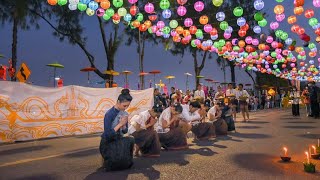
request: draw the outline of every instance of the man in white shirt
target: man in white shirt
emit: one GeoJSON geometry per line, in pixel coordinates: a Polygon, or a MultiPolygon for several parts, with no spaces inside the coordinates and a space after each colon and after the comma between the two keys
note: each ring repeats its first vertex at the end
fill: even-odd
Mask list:
{"type": "Polygon", "coordinates": [[[249,115],[248,104],[250,95],[249,95],[247,91],[243,89],[243,84],[239,84],[238,86],[238,90],[236,92],[236,99],[238,99],[240,106],[240,110],[244,119],[244,122],[247,122],[249,119],[249,115]],[[246,116],[247,114],[247,120],[246,118],[245,114],[246,116]]]}
{"type": "Polygon", "coordinates": [[[202,89],[202,85],[200,84],[198,84],[197,89],[194,94],[194,98],[199,97],[203,98],[204,101],[206,99],[204,91],[202,89]]]}
{"type": "Polygon", "coordinates": [[[201,117],[199,113],[199,110],[201,107],[200,103],[196,101],[194,101],[189,104],[191,105],[182,105],[183,110],[181,114],[181,117],[182,121],[180,121],[179,125],[183,130],[186,135],[190,130],[191,130],[192,126],[195,122],[200,121],[201,117]]]}
{"type": "Polygon", "coordinates": [[[218,86],[217,89],[218,90],[215,95],[214,100],[222,100],[220,99],[225,97],[225,93],[222,91],[222,87],[220,86],[218,86]]]}
{"type": "Polygon", "coordinates": [[[234,121],[236,121],[236,117],[237,111],[238,100],[236,98],[236,91],[233,87],[233,84],[231,83],[228,84],[228,89],[226,91],[226,96],[229,100],[229,103],[233,104],[232,105],[232,112],[234,121]]]}

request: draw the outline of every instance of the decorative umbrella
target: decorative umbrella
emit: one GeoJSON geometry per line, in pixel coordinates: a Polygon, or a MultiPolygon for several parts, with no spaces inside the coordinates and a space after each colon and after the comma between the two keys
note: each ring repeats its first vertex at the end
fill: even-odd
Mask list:
{"type": "Polygon", "coordinates": [[[2,54],[0,54],[0,58],[4,58],[6,57],[2,54]]]}
{"type": "Polygon", "coordinates": [[[139,76],[144,76],[150,74],[146,72],[141,72],[140,71],[139,76]]]}
{"type": "Polygon", "coordinates": [[[90,77],[89,73],[96,70],[96,68],[91,67],[87,67],[79,70],[82,72],[87,72],[88,76],[87,75],[88,85],[90,82],[90,77]]]}
{"type": "Polygon", "coordinates": [[[129,88],[128,75],[132,74],[132,72],[127,70],[124,71],[120,73],[124,75],[125,75],[125,87],[123,88],[129,88]]]}
{"type": "Polygon", "coordinates": [[[47,64],[46,66],[55,68],[54,69],[54,82],[53,80],[54,84],[54,88],[55,86],[55,80],[56,72],[56,68],[61,68],[61,69],[65,67],[61,64],[57,63],[50,63],[52,64],[47,64]]]}
{"type": "Polygon", "coordinates": [[[143,71],[138,74],[140,78],[140,83],[138,83],[138,89],[144,89],[145,86],[143,85],[145,85],[143,81],[142,83],[142,76],[145,76],[149,74],[150,73],[144,72],[143,71]]]}
{"type": "MultiPolygon", "coordinates": [[[[112,70],[107,70],[103,72],[105,73],[103,74],[105,74],[113,76],[118,76],[121,74],[119,72],[112,70]]],[[[106,87],[109,87],[110,85],[109,83],[111,82],[107,82],[106,85],[106,87]]],[[[113,86],[113,82],[111,85],[112,86],[113,86]]]]}
{"type": "Polygon", "coordinates": [[[190,89],[189,88],[189,76],[192,76],[192,74],[187,72],[183,74],[186,75],[186,90],[190,89]]]}
{"type": "Polygon", "coordinates": [[[170,85],[170,80],[175,78],[175,76],[170,75],[165,77],[167,80],[168,78],[168,82],[170,85]]]}
{"type": "Polygon", "coordinates": [[[153,74],[154,78],[153,81],[155,86],[155,78],[156,74],[160,74],[162,72],[158,70],[152,70],[154,71],[150,71],[149,74],[153,74]]]}

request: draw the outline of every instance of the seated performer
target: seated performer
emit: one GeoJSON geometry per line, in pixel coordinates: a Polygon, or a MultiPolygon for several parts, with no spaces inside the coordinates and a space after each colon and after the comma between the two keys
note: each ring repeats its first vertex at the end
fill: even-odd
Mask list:
{"type": "Polygon", "coordinates": [[[128,113],[124,111],[129,107],[132,100],[132,96],[130,94],[128,89],[123,89],[118,97],[117,102],[112,108],[107,111],[104,118],[104,131],[101,137],[100,148],[100,152],[104,160],[103,166],[107,171],[116,170],[129,169],[133,164],[133,156],[134,138],[130,137],[124,137],[123,134],[127,133],[128,127],[127,123],[128,121],[128,113]]]}
{"type": "Polygon", "coordinates": [[[183,131],[186,135],[192,128],[192,124],[195,123],[199,122],[201,119],[201,115],[200,117],[199,111],[201,107],[200,103],[196,100],[197,101],[193,101],[188,105],[182,105],[183,110],[181,116],[180,116],[182,121],[180,121],[179,126],[183,131]]]}
{"type": "Polygon", "coordinates": [[[161,148],[158,135],[156,131],[154,129],[154,125],[157,121],[157,119],[161,114],[163,110],[162,106],[158,104],[151,109],[152,110],[147,110],[142,112],[137,115],[133,116],[130,120],[129,130],[128,131],[135,139],[136,149],[135,154],[139,156],[139,151],[141,152],[143,156],[148,157],[159,157],[160,155],[160,150],[161,148]]]}
{"type": "Polygon", "coordinates": [[[172,106],[165,109],[160,116],[158,121],[157,126],[155,126],[158,133],[161,146],[168,150],[179,150],[188,148],[186,135],[184,134],[182,130],[179,126],[179,123],[181,119],[180,114],[181,114],[183,109],[181,105],[179,104],[173,104],[172,106]]]}
{"type": "MultiPolygon", "coordinates": [[[[207,106],[204,105],[202,102],[199,111],[200,117],[199,121],[194,121],[190,124],[192,124],[192,128],[191,130],[195,135],[197,139],[201,140],[208,139],[214,137],[215,137],[215,128],[213,124],[209,122],[205,122],[205,119],[207,111],[206,112],[207,106]]],[[[198,107],[199,102],[193,102],[193,106],[194,106],[198,107]]],[[[193,108],[195,107],[191,107],[193,108]]]]}
{"type": "Polygon", "coordinates": [[[208,111],[207,116],[208,116],[210,121],[214,121],[213,123],[215,127],[216,133],[216,135],[226,135],[227,133],[228,128],[227,124],[223,118],[221,117],[224,115],[222,111],[223,103],[219,101],[216,101],[214,106],[208,111]]]}

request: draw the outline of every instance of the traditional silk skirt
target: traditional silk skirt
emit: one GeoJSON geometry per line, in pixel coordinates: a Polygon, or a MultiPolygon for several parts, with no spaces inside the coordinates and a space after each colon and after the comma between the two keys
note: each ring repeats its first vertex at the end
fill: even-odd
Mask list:
{"type": "Polygon", "coordinates": [[[227,135],[228,127],[228,126],[224,119],[221,118],[219,119],[214,122],[213,123],[215,127],[216,133],[216,135],[227,135]]]}
{"type": "Polygon", "coordinates": [[[160,151],[161,147],[158,135],[158,133],[152,129],[146,129],[148,130],[143,130],[136,132],[133,133],[132,135],[133,135],[135,139],[135,143],[139,146],[140,152],[144,155],[160,155],[160,151]]]}
{"type": "Polygon", "coordinates": [[[215,137],[216,133],[215,134],[216,129],[215,131],[215,126],[211,123],[206,122],[204,123],[200,123],[193,126],[192,127],[191,131],[193,132],[198,139],[202,139],[207,138],[215,137]]]}
{"type": "Polygon", "coordinates": [[[186,135],[183,132],[181,128],[177,127],[172,129],[166,133],[159,133],[159,139],[162,147],[169,150],[175,150],[184,149],[188,148],[186,135]]]}
{"type": "Polygon", "coordinates": [[[133,164],[133,158],[134,138],[132,137],[124,137],[118,136],[118,137],[111,140],[108,140],[104,138],[101,139],[100,146],[99,150],[104,160],[104,164],[103,165],[106,171],[113,171],[126,169],[130,168],[133,164]]]}

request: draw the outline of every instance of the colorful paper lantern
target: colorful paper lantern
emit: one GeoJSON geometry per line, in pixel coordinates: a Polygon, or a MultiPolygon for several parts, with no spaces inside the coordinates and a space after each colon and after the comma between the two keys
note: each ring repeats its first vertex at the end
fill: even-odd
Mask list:
{"type": "Polygon", "coordinates": [[[187,9],[183,6],[179,6],[177,9],[177,13],[179,16],[183,16],[187,13],[187,9]]]}
{"type": "Polygon", "coordinates": [[[216,15],[216,19],[221,22],[222,21],[224,21],[225,17],[225,13],[223,12],[218,12],[216,15]]]}
{"type": "Polygon", "coordinates": [[[202,1],[198,1],[194,4],[194,8],[197,12],[201,12],[204,8],[204,3],[202,1]]]}
{"type": "Polygon", "coordinates": [[[255,0],[254,3],[254,8],[259,11],[263,9],[264,7],[264,1],[262,0],[255,0]]]}
{"type": "Polygon", "coordinates": [[[107,0],[102,0],[100,3],[100,7],[106,10],[106,9],[110,8],[110,2],[107,0]]]}
{"type": "Polygon", "coordinates": [[[154,5],[151,3],[147,3],[144,7],[145,12],[149,13],[150,14],[154,12],[154,5]]]}
{"type": "Polygon", "coordinates": [[[281,5],[276,5],[274,8],[274,13],[277,14],[283,14],[284,12],[284,7],[281,5]]]}
{"type": "Polygon", "coordinates": [[[223,0],[212,0],[213,5],[217,7],[219,7],[223,4],[223,0]]]}
{"type": "Polygon", "coordinates": [[[208,16],[204,15],[200,17],[199,20],[200,24],[204,25],[208,23],[208,16]]]}
{"type": "Polygon", "coordinates": [[[162,14],[163,18],[167,19],[171,17],[171,11],[168,9],[164,9],[166,10],[163,10],[162,14]]]}
{"type": "Polygon", "coordinates": [[[162,10],[167,9],[170,7],[170,3],[169,0],[161,0],[160,3],[160,7],[162,10]]]}
{"type": "Polygon", "coordinates": [[[184,25],[187,27],[189,27],[193,25],[193,20],[190,18],[186,18],[184,21],[184,25]]]}
{"type": "Polygon", "coordinates": [[[243,11],[242,7],[236,7],[235,9],[234,7],[233,14],[237,17],[239,17],[243,15],[243,11]]]}

